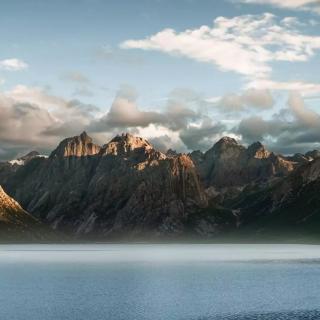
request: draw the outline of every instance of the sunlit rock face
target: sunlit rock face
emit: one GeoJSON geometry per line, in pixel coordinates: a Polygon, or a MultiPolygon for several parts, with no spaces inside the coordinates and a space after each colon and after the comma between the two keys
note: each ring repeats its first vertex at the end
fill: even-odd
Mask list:
{"type": "Polygon", "coordinates": [[[315,185],[319,183],[319,169],[316,151],[303,155],[283,156],[268,151],[259,141],[247,147],[241,145],[234,138],[224,137],[205,153],[195,151],[188,155],[170,151],[165,154],[157,150],[145,139],[128,134],[118,135],[102,146],[94,144],[91,138],[84,132],[80,135],[63,140],[48,158],[33,156],[22,165],[12,165],[6,162],[0,166],[0,180],[9,194],[13,197],[36,218],[56,230],[81,238],[107,239],[120,236],[137,237],[144,235],[157,236],[181,236],[189,234],[205,237],[215,236],[229,230],[233,230],[259,220],[262,216],[274,212],[290,203],[292,196],[296,197],[308,190],[314,190],[314,202],[318,201],[315,185]]]}
{"type": "Polygon", "coordinates": [[[51,158],[56,157],[68,157],[73,156],[78,157],[95,155],[100,152],[101,147],[93,143],[92,142],[92,138],[88,136],[86,132],[84,132],[79,136],[77,136],[65,139],[59,145],[52,153],[50,156],[51,158]]]}
{"type": "Polygon", "coordinates": [[[16,212],[16,213],[23,212],[23,210],[19,204],[13,199],[6,194],[1,186],[0,187],[0,209],[1,219],[9,221],[11,217],[10,216],[9,211],[16,212]]]}
{"type": "Polygon", "coordinates": [[[39,222],[22,208],[19,203],[7,195],[0,185],[0,241],[8,239],[14,240],[25,239],[41,239],[41,236],[39,232],[39,222]]]}
{"type": "Polygon", "coordinates": [[[269,157],[271,153],[267,150],[265,149],[264,145],[259,142],[256,142],[252,144],[247,148],[247,154],[248,158],[262,159],[267,158],[269,157]]]}
{"type": "Polygon", "coordinates": [[[84,133],[78,137],[74,137],[63,140],[48,159],[36,159],[17,171],[14,177],[7,182],[7,187],[11,194],[23,204],[25,208],[35,216],[58,230],[62,230],[78,236],[84,235],[93,236],[99,235],[108,236],[115,234],[129,234],[137,235],[145,233],[160,234],[178,234],[183,233],[188,216],[207,206],[207,199],[202,187],[197,171],[190,157],[186,155],[179,155],[175,157],[169,157],[158,151],[145,139],[127,134],[117,136],[102,147],[94,145],[91,138],[84,133]]]}
{"type": "Polygon", "coordinates": [[[146,140],[140,137],[133,136],[133,135],[127,133],[125,134],[120,135],[122,136],[117,136],[110,141],[110,142],[103,146],[102,150],[101,151],[102,154],[121,155],[129,155],[140,150],[145,152],[149,150],[153,149],[152,145],[146,140]]]}

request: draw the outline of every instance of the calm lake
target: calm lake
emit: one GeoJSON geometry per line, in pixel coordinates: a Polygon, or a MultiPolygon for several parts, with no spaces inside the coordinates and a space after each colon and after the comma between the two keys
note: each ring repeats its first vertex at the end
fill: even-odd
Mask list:
{"type": "Polygon", "coordinates": [[[175,244],[149,245],[145,244],[125,245],[0,245],[0,320],[103,320],[145,320],[171,320],[262,319],[320,319],[320,246],[302,245],[181,245],[175,244]]]}

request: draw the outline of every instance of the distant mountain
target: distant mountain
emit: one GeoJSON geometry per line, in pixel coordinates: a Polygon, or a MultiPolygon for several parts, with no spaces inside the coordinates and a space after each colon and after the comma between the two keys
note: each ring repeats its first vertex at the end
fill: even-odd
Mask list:
{"type": "Polygon", "coordinates": [[[0,162],[0,180],[3,185],[17,170],[18,170],[20,166],[23,166],[33,159],[36,158],[47,158],[47,156],[45,155],[41,155],[39,152],[35,151],[31,151],[25,155],[16,159],[15,159],[8,161],[0,162]]]}
{"type": "Polygon", "coordinates": [[[19,158],[8,161],[7,163],[13,166],[19,166],[24,165],[30,161],[31,160],[35,158],[40,157],[46,158],[48,156],[42,155],[36,151],[32,151],[19,158]]]}
{"type": "Polygon", "coordinates": [[[318,167],[320,159],[318,151],[285,156],[269,152],[259,141],[247,147],[240,145],[234,138],[223,137],[206,152],[195,151],[187,155],[170,150],[165,154],[157,150],[145,139],[128,134],[118,135],[103,146],[96,145],[85,131],[81,135],[64,139],[51,154],[48,158],[33,154],[18,166],[7,163],[0,167],[0,181],[11,195],[38,220],[53,229],[76,238],[101,239],[152,237],[182,237],[191,236],[208,238],[232,233],[247,232],[252,235],[264,234],[263,230],[274,230],[274,225],[292,229],[301,221],[312,221],[311,225],[316,226],[317,208],[320,202],[317,190],[320,174],[318,167]]]}

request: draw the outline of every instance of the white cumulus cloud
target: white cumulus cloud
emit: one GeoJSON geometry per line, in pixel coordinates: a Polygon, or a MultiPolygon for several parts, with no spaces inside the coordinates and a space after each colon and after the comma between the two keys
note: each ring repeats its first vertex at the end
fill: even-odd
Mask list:
{"type": "Polygon", "coordinates": [[[267,88],[274,91],[280,90],[281,91],[289,91],[294,92],[299,91],[302,95],[307,96],[311,96],[320,93],[320,83],[316,83],[301,81],[275,81],[268,79],[254,79],[254,80],[248,83],[246,87],[251,88],[260,89],[267,88]]]}
{"type": "Polygon", "coordinates": [[[277,7],[284,8],[299,10],[309,11],[313,11],[317,13],[320,13],[320,4],[319,0],[240,0],[241,2],[251,4],[255,4],[272,5],[277,7]]]}
{"type": "Polygon", "coordinates": [[[25,62],[21,60],[14,58],[10,59],[8,59],[0,60],[0,69],[11,71],[19,71],[24,70],[28,68],[28,64],[25,62]]]}
{"type": "Polygon", "coordinates": [[[219,17],[214,20],[213,26],[202,26],[198,28],[178,32],[173,29],[165,29],[144,39],[128,40],[121,44],[121,48],[130,49],[157,50],[168,54],[182,56],[198,61],[212,64],[224,71],[232,71],[253,78],[269,78],[272,71],[271,62],[277,61],[300,62],[309,60],[320,48],[320,36],[306,34],[299,30],[298,19],[279,19],[268,12],[261,15],[244,15],[231,18],[219,17]]]}

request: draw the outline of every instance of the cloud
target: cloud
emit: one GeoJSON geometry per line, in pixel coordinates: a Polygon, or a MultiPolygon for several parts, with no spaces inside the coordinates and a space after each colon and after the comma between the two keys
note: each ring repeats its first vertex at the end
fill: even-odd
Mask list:
{"type": "Polygon", "coordinates": [[[87,129],[90,132],[103,132],[108,135],[117,133],[121,130],[146,137],[158,148],[162,151],[172,148],[181,151],[186,151],[195,145],[202,150],[205,146],[212,145],[214,139],[211,139],[225,126],[221,124],[213,124],[205,114],[197,109],[209,104],[201,96],[191,90],[180,88],[172,91],[169,95],[164,107],[157,111],[145,111],[140,108],[137,103],[137,93],[132,87],[123,87],[118,93],[108,112],[100,118],[93,121],[87,129]]]}
{"type": "MultiPolygon", "coordinates": [[[[203,121],[203,114],[192,109],[186,102],[192,93],[184,90],[177,91],[171,94],[164,107],[159,112],[143,110],[137,105],[137,93],[132,87],[122,87],[117,94],[109,110],[104,115],[95,105],[85,104],[78,100],[67,100],[53,94],[49,91],[39,87],[31,87],[19,85],[5,92],[0,92],[0,139],[2,158],[9,158],[34,149],[47,153],[53,149],[60,141],[66,137],[78,134],[85,129],[102,144],[120,131],[126,131],[144,136],[150,139],[163,149],[167,147],[174,147],[180,150],[188,150],[180,137],[182,130],[186,136],[191,123],[195,124],[203,121]]],[[[195,103],[195,99],[191,104],[195,103]]]]}
{"type": "Polygon", "coordinates": [[[182,141],[186,146],[190,150],[206,150],[212,146],[221,136],[223,136],[226,131],[226,127],[221,123],[215,123],[209,118],[205,118],[200,125],[190,124],[187,128],[180,130],[180,137],[182,141]]]}
{"type": "Polygon", "coordinates": [[[58,109],[51,112],[54,117],[55,115],[55,121],[51,124],[46,127],[41,133],[42,135],[47,137],[52,136],[56,137],[63,138],[77,134],[81,132],[95,120],[96,116],[100,111],[96,106],[89,104],[85,104],[78,100],[68,100],[70,101],[65,101],[62,107],[58,109]]]}
{"type": "Polygon", "coordinates": [[[253,4],[270,5],[281,8],[293,9],[295,10],[312,11],[318,13],[320,13],[320,5],[319,0],[240,0],[241,2],[249,4],[253,4]]]}
{"type": "Polygon", "coordinates": [[[256,79],[254,80],[249,82],[246,86],[247,87],[256,88],[254,89],[268,88],[269,90],[278,91],[284,91],[299,92],[304,95],[312,95],[320,93],[320,83],[313,83],[301,81],[275,81],[268,79],[256,79]]]}
{"type": "Polygon", "coordinates": [[[162,136],[156,137],[152,137],[148,139],[151,144],[158,150],[164,153],[168,152],[167,151],[167,150],[175,148],[173,145],[173,143],[171,137],[167,134],[162,136]]]}
{"type": "Polygon", "coordinates": [[[302,152],[314,149],[320,147],[320,115],[316,112],[306,106],[301,96],[296,93],[291,93],[287,103],[287,108],[283,109],[279,112],[273,115],[271,119],[266,120],[259,116],[248,117],[242,120],[236,130],[237,133],[241,135],[244,142],[250,143],[257,140],[265,142],[269,147],[272,150],[284,153],[289,153],[302,152]]]}
{"type": "Polygon", "coordinates": [[[147,137],[150,143],[156,148],[161,151],[165,153],[169,149],[179,150],[179,152],[187,152],[187,148],[185,144],[181,140],[179,135],[179,131],[173,131],[168,128],[164,126],[154,125],[152,124],[145,128],[138,128],[132,131],[132,133],[143,137],[147,137]]]}
{"type": "Polygon", "coordinates": [[[304,101],[301,96],[297,93],[292,93],[289,98],[288,101],[288,105],[294,116],[298,122],[307,126],[310,128],[313,127],[318,127],[320,133],[320,115],[314,111],[306,107],[304,101]]]}
{"type": "Polygon", "coordinates": [[[123,87],[117,94],[115,99],[112,104],[110,109],[104,116],[92,123],[88,131],[93,130],[98,132],[109,131],[116,128],[121,129],[137,127],[147,127],[152,124],[165,126],[171,130],[176,131],[185,127],[191,120],[195,120],[201,117],[200,114],[187,107],[176,97],[170,97],[165,108],[162,112],[150,111],[144,111],[139,108],[137,104],[137,94],[131,87],[123,87]]]}
{"type": "Polygon", "coordinates": [[[129,100],[121,97],[117,97],[113,103],[110,110],[104,119],[107,126],[116,127],[133,127],[138,126],[145,127],[152,123],[159,123],[163,122],[163,117],[160,113],[151,111],[143,111],[139,110],[135,102],[129,100]]]}
{"type": "Polygon", "coordinates": [[[35,105],[39,105],[45,108],[49,109],[53,107],[62,106],[65,104],[65,100],[62,98],[51,94],[47,91],[39,87],[30,87],[23,85],[17,85],[10,90],[4,93],[8,97],[12,98],[14,101],[23,103],[27,102],[35,105]]]}
{"type": "Polygon", "coordinates": [[[62,138],[77,134],[93,121],[94,117],[98,110],[95,106],[84,104],[76,100],[66,100],[60,97],[55,96],[40,88],[19,85],[6,92],[0,92],[0,142],[3,153],[2,158],[8,158],[29,151],[33,149],[37,149],[42,152],[47,152],[52,150],[62,138]]]}
{"type": "Polygon", "coordinates": [[[257,89],[252,88],[245,91],[241,94],[228,94],[219,99],[216,103],[217,106],[221,108],[222,111],[230,112],[230,111],[234,112],[243,111],[249,108],[254,108],[262,110],[263,109],[268,109],[272,108],[274,104],[274,100],[272,95],[269,90],[257,89]]]}
{"type": "Polygon", "coordinates": [[[191,109],[186,107],[182,104],[173,100],[169,100],[167,106],[166,112],[165,113],[166,121],[165,121],[170,129],[176,131],[174,130],[179,130],[186,127],[189,122],[193,120],[195,121],[201,117],[201,115],[191,109]]]}
{"type": "Polygon", "coordinates": [[[209,108],[213,107],[215,101],[205,97],[204,94],[188,88],[175,88],[170,92],[168,96],[167,103],[169,107],[170,108],[172,104],[177,104],[182,105],[187,108],[190,109],[198,111],[196,112],[198,113],[209,108]]]}
{"type": "Polygon", "coordinates": [[[10,59],[0,60],[0,69],[10,71],[19,71],[27,69],[29,67],[28,64],[21,60],[14,58],[10,59]]]}
{"type": "Polygon", "coordinates": [[[110,110],[102,117],[93,123],[91,125],[89,129],[99,132],[108,131],[112,129],[117,128],[122,129],[130,127],[146,127],[151,124],[159,124],[165,122],[164,116],[158,112],[148,111],[141,111],[138,107],[136,103],[136,92],[131,88],[125,88],[120,90],[117,95],[111,106],[110,110]]]}
{"type": "Polygon", "coordinates": [[[298,26],[294,25],[288,18],[280,19],[269,13],[259,15],[244,15],[231,18],[219,17],[215,19],[212,27],[204,25],[196,29],[190,29],[180,32],[170,29],[165,29],[144,39],[123,41],[120,46],[125,49],[131,49],[154,50],[173,55],[182,56],[201,62],[212,64],[224,71],[232,71],[253,78],[269,78],[272,70],[270,63],[276,61],[302,62],[310,59],[320,47],[320,37],[305,34],[298,30],[298,26]]]}
{"type": "Polygon", "coordinates": [[[201,97],[191,90],[182,89],[176,90],[170,94],[164,106],[157,111],[149,111],[141,109],[137,103],[137,93],[132,87],[124,87],[119,90],[109,110],[104,114],[93,105],[85,104],[78,100],[67,100],[39,87],[30,87],[19,85],[6,92],[0,92],[0,131],[1,159],[7,159],[34,149],[47,154],[64,138],[78,134],[85,129],[96,139],[97,143],[103,144],[120,131],[129,132],[146,137],[159,148],[163,151],[169,148],[173,148],[179,151],[186,151],[191,148],[203,149],[207,146],[211,146],[225,126],[219,123],[214,123],[195,107],[203,103],[201,97]]]}
{"type": "Polygon", "coordinates": [[[160,150],[164,152],[170,148],[185,152],[189,150],[198,149],[204,150],[209,147],[211,147],[216,140],[226,133],[226,126],[218,122],[214,122],[200,110],[204,106],[209,106],[213,104],[207,102],[198,94],[192,90],[180,88],[172,91],[169,95],[164,107],[161,111],[156,112],[152,111],[143,111],[137,104],[137,96],[136,91],[129,87],[125,87],[120,90],[111,106],[110,110],[102,117],[93,121],[87,129],[90,132],[103,132],[108,135],[112,132],[114,134],[119,132],[119,130],[127,131],[134,134],[146,137],[160,150]]]}
{"type": "MultiPolygon", "coordinates": [[[[86,129],[101,145],[120,132],[128,132],[148,138],[155,146],[163,151],[170,148],[185,152],[189,150],[207,150],[220,138],[225,135],[235,136],[248,143],[258,140],[262,141],[272,150],[288,153],[316,148],[320,140],[320,118],[319,114],[306,106],[304,100],[299,94],[292,92],[285,107],[272,116],[265,119],[257,113],[240,121],[222,121],[218,110],[217,120],[202,110],[204,101],[201,95],[190,90],[182,89],[174,90],[169,96],[163,107],[155,111],[144,110],[137,104],[137,92],[128,86],[120,89],[108,111],[102,115],[101,110],[92,105],[84,103],[78,100],[69,100],[53,95],[50,91],[35,87],[30,87],[19,85],[8,91],[0,93],[0,131],[1,159],[8,158],[35,149],[48,154],[64,137],[76,135],[86,129]]],[[[273,101],[269,91],[251,89],[236,95],[236,102],[241,101],[240,108],[246,108],[252,108],[256,112],[270,107],[273,101]]]]}

